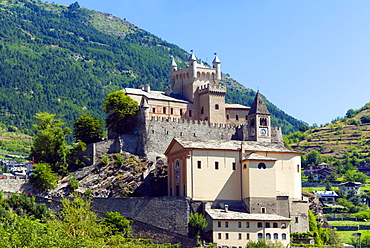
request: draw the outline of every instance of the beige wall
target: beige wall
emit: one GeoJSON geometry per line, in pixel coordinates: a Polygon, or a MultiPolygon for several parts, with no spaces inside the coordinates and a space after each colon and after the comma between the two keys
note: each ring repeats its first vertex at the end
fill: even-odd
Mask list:
{"type": "Polygon", "coordinates": [[[239,153],[238,151],[227,151],[197,150],[192,150],[192,158],[189,162],[188,169],[193,171],[193,178],[190,173],[187,181],[192,188],[188,195],[195,200],[211,201],[218,200],[241,200],[240,183],[240,174],[239,153]],[[198,161],[201,161],[201,169],[198,168],[198,161]],[[218,162],[218,169],[215,168],[215,163],[218,162]],[[233,163],[235,163],[235,170],[233,170],[233,163]]]}
{"type": "Polygon", "coordinates": [[[244,124],[247,122],[246,115],[247,115],[249,111],[245,109],[227,109],[225,110],[227,118],[228,115],[229,119],[226,118],[226,122],[226,123],[237,124],[244,124]],[[238,116],[238,120],[236,120],[236,116],[238,116]]]}
{"type": "Polygon", "coordinates": [[[217,247],[222,245],[235,246],[241,246],[245,247],[249,241],[258,241],[258,233],[261,233],[263,238],[267,238],[266,234],[270,234],[271,238],[271,241],[277,241],[281,242],[284,246],[288,245],[290,242],[289,225],[289,221],[269,221],[243,220],[213,220],[213,242],[217,242],[217,247]],[[262,223],[262,229],[257,226],[258,222],[262,223]],[[273,223],[277,223],[278,228],[273,228],[273,223]],[[266,228],[266,223],[270,223],[270,228],[266,228]],[[282,234],[286,234],[286,239],[282,239],[282,234]],[[287,228],[281,228],[283,222],[287,228]],[[274,234],[277,234],[278,239],[274,239],[274,234]],[[247,221],[249,223],[249,227],[245,226],[247,221]],[[218,227],[218,223],[219,221],[222,227],[218,227]],[[239,228],[238,222],[240,221],[241,227],[239,228]],[[226,222],[228,222],[228,227],[225,227],[226,222]],[[247,234],[249,234],[249,239],[247,239],[247,234]],[[226,238],[227,236],[228,233],[228,239],[226,238]]]}

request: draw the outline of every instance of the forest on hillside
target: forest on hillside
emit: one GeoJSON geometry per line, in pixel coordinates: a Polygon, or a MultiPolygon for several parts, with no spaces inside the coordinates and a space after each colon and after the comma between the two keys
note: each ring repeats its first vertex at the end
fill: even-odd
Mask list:
{"type": "MultiPolygon", "coordinates": [[[[108,14],[81,8],[77,3],[66,6],[30,0],[8,0],[0,2],[0,63],[0,122],[8,126],[14,126],[25,133],[33,135],[32,126],[34,113],[47,112],[58,114],[66,121],[67,125],[71,127],[76,119],[83,114],[89,114],[104,121],[106,116],[101,107],[105,97],[108,93],[127,87],[137,87],[142,84],[150,84],[154,90],[163,90],[168,83],[168,65],[173,55],[180,68],[185,66],[189,54],[178,46],[166,42],[126,21],[108,14]]],[[[223,84],[228,85],[227,102],[239,103],[250,105],[256,93],[244,87],[230,77],[223,75],[223,84]]],[[[268,107],[272,114],[272,124],[282,126],[284,134],[295,131],[304,123],[286,114],[271,103],[267,101],[268,107]]]]}

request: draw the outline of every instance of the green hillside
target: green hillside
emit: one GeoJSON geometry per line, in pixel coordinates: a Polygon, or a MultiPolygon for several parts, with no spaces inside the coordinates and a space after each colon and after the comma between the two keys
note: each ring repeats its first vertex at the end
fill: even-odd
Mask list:
{"type": "MultiPolygon", "coordinates": [[[[29,0],[0,0],[0,87],[0,122],[8,126],[12,125],[31,135],[33,117],[35,113],[42,111],[63,115],[67,124],[71,127],[76,118],[83,114],[90,114],[105,121],[105,114],[101,108],[105,97],[108,93],[127,87],[137,87],[142,84],[150,84],[154,90],[163,90],[168,83],[168,65],[172,54],[180,67],[184,67],[188,57],[188,53],[177,46],[166,42],[126,21],[108,14],[81,8],[76,4],[65,6],[29,0]]],[[[251,105],[255,92],[244,87],[227,75],[223,75],[223,83],[228,85],[227,102],[251,105]]],[[[286,114],[271,103],[267,102],[268,107],[273,116],[271,124],[282,126],[284,133],[295,131],[304,123],[286,114]]]]}
{"type": "Polygon", "coordinates": [[[352,166],[356,166],[365,161],[370,162],[370,103],[357,110],[349,110],[345,117],[337,119],[332,122],[321,127],[311,128],[303,132],[296,132],[285,136],[285,142],[291,146],[294,149],[301,152],[306,155],[315,150],[319,152],[328,163],[340,164],[352,166]]]}

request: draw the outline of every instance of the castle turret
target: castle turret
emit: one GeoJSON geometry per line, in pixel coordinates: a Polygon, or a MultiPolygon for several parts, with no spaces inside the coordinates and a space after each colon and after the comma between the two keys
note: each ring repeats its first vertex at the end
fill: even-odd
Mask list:
{"type": "Polygon", "coordinates": [[[173,72],[177,71],[178,68],[173,56],[171,56],[171,64],[169,66],[169,72],[170,84],[172,88],[173,86],[174,82],[175,84],[175,79],[173,75],[173,72]]]}
{"type": "Polygon", "coordinates": [[[197,74],[197,59],[193,51],[194,50],[191,50],[192,54],[190,56],[188,61],[189,63],[190,73],[189,77],[191,78],[195,78],[197,74]]]}
{"type": "Polygon", "coordinates": [[[212,64],[213,64],[213,68],[217,69],[216,70],[216,74],[214,80],[217,85],[221,79],[221,62],[218,57],[217,54],[218,53],[215,53],[215,57],[212,64]]]}
{"type": "Polygon", "coordinates": [[[248,123],[249,140],[253,141],[264,142],[271,142],[271,133],[270,114],[265,103],[264,102],[262,96],[258,91],[255,97],[254,101],[250,110],[247,117],[248,123]]]}

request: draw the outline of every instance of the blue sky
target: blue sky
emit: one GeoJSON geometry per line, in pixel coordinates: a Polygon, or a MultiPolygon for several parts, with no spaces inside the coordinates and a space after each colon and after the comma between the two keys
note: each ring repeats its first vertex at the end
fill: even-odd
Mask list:
{"type": "MultiPolygon", "coordinates": [[[[258,90],[278,107],[294,117],[312,124],[322,124],[330,122],[338,116],[344,116],[348,108],[358,109],[370,101],[370,1],[327,1],[318,0],[308,1],[248,0],[244,1],[198,0],[177,1],[163,0],[107,0],[103,1],[79,0],[79,4],[83,7],[109,13],[122,18],[155,35],[188,51],[193,50],[198,58],[208,62],[212,61],[214,52],[218,53],[223,71],[248,88],[258,90]]],[[[57,0],[53,3],[68,5],[76,1],[57,0]]]]}

